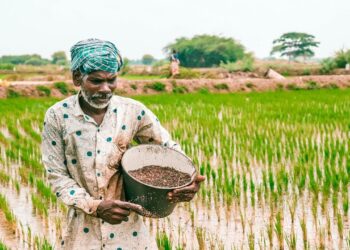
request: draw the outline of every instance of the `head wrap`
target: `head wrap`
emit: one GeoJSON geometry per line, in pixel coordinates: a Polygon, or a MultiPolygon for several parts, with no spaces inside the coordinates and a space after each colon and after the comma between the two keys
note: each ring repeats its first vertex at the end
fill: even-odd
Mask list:
{"type": "Polygon", "coordinates": [[[105,71],[113,73],[118,72],[121,68],[123,64],[123,61],[119,51],[114,44],[110,42],[97,39],[89,39],[80,41],[74,45],[71,49],[71,71],[79,70],[83,74],[88,74],[94,71],[105,71]]]}

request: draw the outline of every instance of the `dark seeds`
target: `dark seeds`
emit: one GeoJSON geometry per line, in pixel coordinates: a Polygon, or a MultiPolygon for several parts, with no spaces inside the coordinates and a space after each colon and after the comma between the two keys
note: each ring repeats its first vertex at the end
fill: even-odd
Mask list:
{"type": "Polygon", "coordinates": [[[152,166],[146,166],[136,170],[129,171],[130,175],[144,183],[154,186],[163,187],[178,187],[190,182],[191,178],[189,174],[178,171],[170,167],[166,167],[156,166],[150,165],[152,166]]]}

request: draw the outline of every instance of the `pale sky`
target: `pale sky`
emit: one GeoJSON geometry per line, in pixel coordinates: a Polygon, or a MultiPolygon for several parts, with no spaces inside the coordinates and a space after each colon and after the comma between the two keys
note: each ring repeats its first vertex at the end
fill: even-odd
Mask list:
{"type": "Polygon", "coordinates": [[[179,37],[191,37],[197,34],[211,34],[231,37],[239,41],[259,58],[268,57],[272,46],[272,41],[284,33],[294,31],[313,34],[321,44],[316,51],[316,57],[328,57],[341,48],[350,49],[350,0],[122,0],[0,0],[0,55],[13,54],[28,54],[37,53],[48,59],[54,51],[63,50],[69,52],[71,46],[78,41],[88,38],[98,38],[113,41],[125,57],[136,59],[147,53],[159,58],[164,58],[162,48],[179,37]]]}

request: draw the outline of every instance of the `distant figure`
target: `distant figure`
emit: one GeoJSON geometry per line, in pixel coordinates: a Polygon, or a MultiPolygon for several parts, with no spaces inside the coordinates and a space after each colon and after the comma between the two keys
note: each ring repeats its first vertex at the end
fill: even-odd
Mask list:
{"type": "Polygon", "coordinates": [[[170,67],[171,65],[171,76],[173,77],[179,74],[179,68],[180,62],[178,58],[178,55],[175,49],[174,51],[173,49],[170,60],[171,62],[170,67]]]}

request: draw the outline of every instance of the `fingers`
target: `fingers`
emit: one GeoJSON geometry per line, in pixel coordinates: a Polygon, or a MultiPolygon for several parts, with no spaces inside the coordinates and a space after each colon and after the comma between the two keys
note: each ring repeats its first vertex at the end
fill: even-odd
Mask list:
{"type": "Polygon", "coordinates": [[[126,209],[118,207],[117,208],[113,208],[112,210],[112,214],[118,215],[121,216],[126,217],[130,215],[130,210],[128,209],[126,209]]]}
{"type": "Polygon", "coordinates": [[[203,182],[205,180],[205,176],[199,175],[197,175],[194,181],[197,182],[203,182]]]}
{"type": "Polygon", "coordinates": [[[120,200],[116,200],[115,202],[118,207],[119,205],[119,207],[124,209],[131,210],[138,213],[142,213],[144,209],[143,208],[142,206],[134,203],[121,201],[120,200]]]}
{"type": "Polygon", "coordinates": [[[197,192],[199,188],[199,185],[195,182],[194,182],[188,186],[181,188],[172,190],[174,194],[181,193],[190,193],[197,192]]]}

